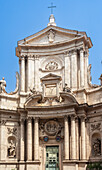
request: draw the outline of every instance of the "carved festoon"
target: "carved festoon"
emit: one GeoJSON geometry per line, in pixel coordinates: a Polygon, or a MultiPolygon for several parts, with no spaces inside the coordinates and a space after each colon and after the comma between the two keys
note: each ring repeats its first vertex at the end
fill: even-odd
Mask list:
{"type": "Polygon", "coordinates": [[[9,136],[11,134],[16,136],[17,134],[17,128],[8,128],[7,127],[9,136]]]}
{"type": "Polygon", "coordinates": [[[91,129],[92,131],[96,130],[100,130],[101,128],[101,123],[97,123],[99,124],[91,124],[91,129]]]}

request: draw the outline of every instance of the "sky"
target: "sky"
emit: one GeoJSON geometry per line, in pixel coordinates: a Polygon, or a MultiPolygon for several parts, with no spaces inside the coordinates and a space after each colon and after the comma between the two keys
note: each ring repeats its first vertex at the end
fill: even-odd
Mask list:
{"type": "Polygon", "coordinates": [[[63,28],[81,31],[85,31],[90,38],[91,38],[93,45],[93,46],[89,51],[89,64],[92,64],[91,74],[92,76],[92,83],[95,84],[100,84],[99,78],[102,73],[102,0],[0,0],[0,81],[4,76],[7,84],[6,91],[9,92],[14,91],[14,90],[16,86],[16,71],[19,71],[19,66],[18,57],[16,56],[15,49],[17,46],[17,41],[18,41],[43,29],[46,27],[49,21],[49,17],[51,13],[51,10],[47,7],[50,6],[52,1],[56,7],[53,12],[55,17],[57,26],[63,28]]]}

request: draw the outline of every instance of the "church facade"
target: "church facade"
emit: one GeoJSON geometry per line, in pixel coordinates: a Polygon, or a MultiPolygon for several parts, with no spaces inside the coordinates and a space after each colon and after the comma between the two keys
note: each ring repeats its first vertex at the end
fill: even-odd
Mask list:
{"type": "Polygon", "coordinates": [[[51,13],[48,26],[39,32],[24,39],[18,42],[16,49],[16,55],[19,59],[19,73],[16,74],[17,80],[16,88],[14,92],[8,93],[6,91],[6,82],[4,78],[0,81],[0,170],[85,170],[90,162],[98,162],[102,161],[102,74],[100,77],[101,85],[93,85],[91,82],[91,65],[88,64],[89,50],[92,46],[91,40],[86,33],[73,30],[64,29],[56,26],[55,19],[51,13]]]}

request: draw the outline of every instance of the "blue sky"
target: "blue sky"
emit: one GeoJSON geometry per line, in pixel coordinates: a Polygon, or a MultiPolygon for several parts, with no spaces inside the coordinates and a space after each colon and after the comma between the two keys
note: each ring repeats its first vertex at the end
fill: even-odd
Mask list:
{"type": "Polygon", "coordinates": [[[102,0],[0,0],[0,78],[1,80],[4,76],[7,83],[7,85],[6,90],[9,92],[14,90],[16,85],[16,79],[15,75],[16,71],[20,71],[19,70],[18,58],[15,55],[15,48],[17,45],[17,41],[22,39],[39,31],[46,27],[49,21],[50,11],[48,8],[53,1],[53,4],[57,6],[54,10],[54,15],[56,19],[56,22],[57,26],[69,29],[81,31],[85,31],[90,38],[91,36],[92,44],[93,42],[93,46],[89,51],[89,63],[92,64],[92,69],[91,73],[92,77],[92,83],[95,84],[99,84],[100,82],[98,79],[100,76],[102,72],[102,63],[101,65],[102,57],[102,0]]]}

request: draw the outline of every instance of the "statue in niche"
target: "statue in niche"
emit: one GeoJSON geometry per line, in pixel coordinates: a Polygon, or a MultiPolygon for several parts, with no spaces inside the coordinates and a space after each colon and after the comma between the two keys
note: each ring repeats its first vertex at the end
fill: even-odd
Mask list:
{"type": "Polygon", "coordinates": [[[101,140],[97,138],[97,139],[94,140],[93,145],[93,155],[96,156],[100,156],[101,154],[101,140]]]}
{"type": "Polygon", "coordinates": [[[14,140],[12,139],[9,140],[8,152],[8,156],[11,157],[15,158],[16,156],[16,144],[14,140]]]}

